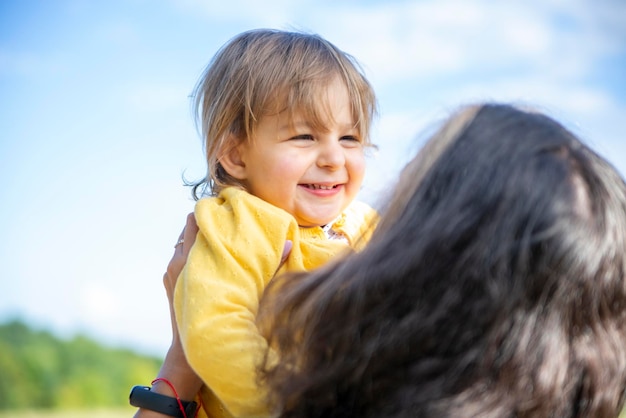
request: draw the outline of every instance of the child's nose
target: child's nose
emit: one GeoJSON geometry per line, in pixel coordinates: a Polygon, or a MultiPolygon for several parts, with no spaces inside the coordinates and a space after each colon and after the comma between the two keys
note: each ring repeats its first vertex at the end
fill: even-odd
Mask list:
{"type": "Polygon", "coordinates": [[[344,151],[341,145],[337,142],[329,142],[331,143],[322,144],[318,155],[317,164],[319,168],[334,169],[339,168],[345,165],[345,156],[344,151]]]}

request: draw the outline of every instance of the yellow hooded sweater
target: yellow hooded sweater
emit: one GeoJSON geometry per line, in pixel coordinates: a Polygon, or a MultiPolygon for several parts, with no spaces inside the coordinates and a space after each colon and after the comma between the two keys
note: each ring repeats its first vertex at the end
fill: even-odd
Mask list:
{"type": "Polygon", "coordinates": [[[266,401],[266,390],[257,386],[256,369],[266,349],[267,343],[254,324],[260,298],[267,284],[278,272],[310,270],[320,266],[334,256],[350,247],[360,246],[368,240],[378,214],[364,203],[354,202],[333,223],[332,230],[346,237],[348,242],[328,239],[321,227],[300,228],[290,214],[240,189],[230,187],[223,190],[218,197],[205,198],[198,201],[194,210],[199,231],[175,290],[174,306],[182,344],[189,364],[205,384],[201,391],[202,406],[209,417],[270,417],[266,401]],[[279,268],[286,239],[291,240],[293,247],[285,263],[279,268]]]}

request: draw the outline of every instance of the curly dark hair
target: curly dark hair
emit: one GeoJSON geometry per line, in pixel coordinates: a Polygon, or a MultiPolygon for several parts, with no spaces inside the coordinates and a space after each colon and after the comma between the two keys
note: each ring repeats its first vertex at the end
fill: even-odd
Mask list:
{"type": "Polygon", "coordinates": [[[262,382],[270,387],[272,403],[283,417],[616,417],[624,404],[626,381],[626,184],[614,168],[560,124],[546,115],[504,104],[485,104],[465,108],[452,117],[407,167],[368,247],[313,272],[277,278],[269,287],[261,303],[259,323],[272,348],[261,371],[262,382]]]}

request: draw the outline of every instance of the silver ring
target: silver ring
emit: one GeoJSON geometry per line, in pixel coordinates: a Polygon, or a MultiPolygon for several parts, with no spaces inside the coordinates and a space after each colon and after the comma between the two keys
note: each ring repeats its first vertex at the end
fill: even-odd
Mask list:
{"type": "Polygon", "coordinates": [[[178,240],[174,246],[174,248],[175,248],[184,243],[184,239],[182,238],[178,240]]]}

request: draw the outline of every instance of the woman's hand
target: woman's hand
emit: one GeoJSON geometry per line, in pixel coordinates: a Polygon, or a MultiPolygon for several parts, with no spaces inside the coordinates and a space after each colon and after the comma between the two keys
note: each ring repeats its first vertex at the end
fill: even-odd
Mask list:
{"type": "MultiPolygon", "coordinates": [[[[187,217],[186,224],[175,245],[175,251],[168,264],[167,269],[163,276],[163,284],[165,288],[169,304],[172,333],[172,342],[157,377],[168,379],[176,389],[180,398],[185,401],[189,401],[195,398],[203,383],[190,366],[186,360],[180,339],[174,309],[174,292],[177,280],[181,273],[187,260],[189,252],[195,241],[198,231],[194,214],[190,213],[187,217]]],[[[169,396],[175,396],[169,386],[163,382],[159,381],[152,386],[152,391],[169,396]]],[[[134,418],[156,418],[167,417],[165,415],[144,409],[139,409],[134,418]]],[[[286,240],[280,265],[286,261],[292,248],[292,241],[286,240]]]]}
{"type": "Polygon", "coordinates": [[[177,242],[174,247],[175,249],[173,256],[168,264],[166,272],[163,277],[163,284],[165,288],[169,304],[172,329],[172,336],[173,344],[179,342],[178,332],[173,305],[174,301],[174,291],[177,280],[187,260],[190,249],[195,241],[198,230],[194,214],[190,213],[187,217],[186,224],[179,237],[177,242]]]}
{"type": "MultiPolygon", "coordinates": [[[[195,241],[198,229],[193,212],[187,216],[186,224],[175,246],[175,250],[163,278],[163,282],[169,303],[172,331],[172,342],[157,377],[164,378],[171,382],[181,399],[185,401],[193,400],[202,386],[202,382],[189,365],[185,357],[180,340],[173,306],[175,285],[187,259],[190,249],[195,241]]],[[[175,395],[169,386],[160,380],[153,384],[151,391],[169,396],[175,395]]],[[[139,409],[134,418],[159,418],[168,416],[144,409],[139,409]]]]}

